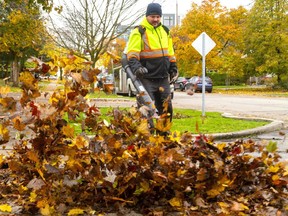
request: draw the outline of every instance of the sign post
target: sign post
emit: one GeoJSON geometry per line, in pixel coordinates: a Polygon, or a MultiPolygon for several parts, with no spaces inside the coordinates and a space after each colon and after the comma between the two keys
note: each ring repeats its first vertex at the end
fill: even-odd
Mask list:
{"type": "Polygon", "coordinates": [[[204,32],[201,34],[200,34],[192,44],[192,45],[202,56],[202,115],[204,118],[205,114],[205,82],[206,84],[205,77],[206,66],[205,59],[206,55],[215,47],[216,43],[204,32]]]}

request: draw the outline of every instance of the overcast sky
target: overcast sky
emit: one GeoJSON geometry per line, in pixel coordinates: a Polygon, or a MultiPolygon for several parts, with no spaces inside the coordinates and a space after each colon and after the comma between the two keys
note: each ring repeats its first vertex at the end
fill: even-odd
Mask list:
{"type": "MultiPolygon", "coordinates": [[[[178,1],[178,14],[181,16],[185,15],[189,9],[191,9],[192,2],[196,3],[197,4],[201,4],[201,1],[203,0],[166,0],[165,3],[162,3],[162,9],[163,13],[176,13],[176,1],[178,1]]],[[[251,7],[254,0],[220,0],[221,5],[226,7],[229,8],[236,8],[241,5],[249,9],[251,7]]],[[[158,2],[159,3],[164,1],[162,0],[163,1],[158,0],[160,1],[155,0],[154,2],[158,2]]]]}
{"type": "MultiPolygon", "coordinates": [[[[142,1],[142,0],[137,3],[133,9],[134,10],[139,10],[143,11],[143,15],[144,15],[148,4],[152,2],[156,2],[161,4],[162,6],[162,12],[165,14],[169,13],[174,14],[176,14],[176,2],[178,2],[178,15],[179,15],[181,19],[185,17],[186,13],[192,8],[192,3],[201,4],[202,0],[154,0],[142,1]]],[[[221,5],[226,7],[229,8],[236,8],[240,6],[241,5],[249,9],[251,8],[254,1],[255,0],[219,0],[221,5]]],[[[132,21],[128,20],[124,23],[122,23],[123,25],[127,24],[131,22],[132,21]]],[[[54,2],[58,2],[61,5],[62,0],[58,0],[54,2]]],[[[73,0],[65,0],[68,1],[72,1],[77,3],[77,1],[73,0]]],[[[139,22],[141,21],[140,19],[139,22]]]]}

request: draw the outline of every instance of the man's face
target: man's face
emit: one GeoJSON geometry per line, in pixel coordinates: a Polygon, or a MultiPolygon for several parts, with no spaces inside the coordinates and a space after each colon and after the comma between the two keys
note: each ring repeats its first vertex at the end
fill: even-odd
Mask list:
{"type": "Polygon", "coordinates": [[[148,17],[147,15],[147,20],[152,26],[157,27],[161,21],[161,16],[159,15],[149,15],[148,17]]]}

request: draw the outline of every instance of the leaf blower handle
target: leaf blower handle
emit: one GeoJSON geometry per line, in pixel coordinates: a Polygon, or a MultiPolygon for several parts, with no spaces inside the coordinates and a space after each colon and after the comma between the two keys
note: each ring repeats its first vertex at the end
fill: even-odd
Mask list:
{"type": "MultiPolygon", "coordinates": [[[[124,53],[121,60],[122,66],[134,85],[139,95],[138,97],[139,97],[142,104],[140,105],[144,105],[148,107],[149,109],[149,118],[153,119],[152,118],[156,112],[154,104],[150,96],[145,88],[142,83],[136,76],[132,71],[128,63],[127,57],[124,53]]],[[[150,123],[150,127],[154,127],[154,124],[150,123]]]]}

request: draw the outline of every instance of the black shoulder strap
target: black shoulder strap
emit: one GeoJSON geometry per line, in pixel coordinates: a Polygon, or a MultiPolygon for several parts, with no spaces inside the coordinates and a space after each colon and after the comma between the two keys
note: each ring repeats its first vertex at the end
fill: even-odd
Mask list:
{"type": "Polygon", "coordinates": [[[163,25],[162,26],[166,32],[167,34],[168,36],[170,31],[170,30],[167,26],[163,25]]]}
{"type": "MultiPolygon", "coordinates": [[[[138,28],[139,32],[140,32],[141,36],[145,33],[146,29],[144,26],[140,25],[135,27],[138,28]]],[[[170,31],[170,30],[167,26],[163,25],[162,26],[167,34],[168,36],[170,31]]]]}
{"type": "Polygon", "coordinates": [[[146,29],[144,26],[140,25],[135,27],[138,28],[139,32],[141,35],[141,36],[145,33],[146,29]]]}

